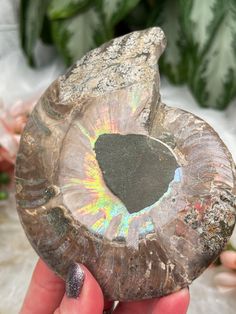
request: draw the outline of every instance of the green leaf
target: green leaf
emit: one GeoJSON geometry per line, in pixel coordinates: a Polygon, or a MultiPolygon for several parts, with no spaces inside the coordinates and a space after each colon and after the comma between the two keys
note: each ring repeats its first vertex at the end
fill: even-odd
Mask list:
{"type": "Polygon", "coordinates": [[[159,1],[152,13],[149,21],[148,26],[159,26],[163,29],[167,39],[167,46],[165,51],[163,55],[160,60],[161,72],[165,74],[170,80],[172,82],[176,84],[181,84],[185,82],[187,77],[188,69],[188,59],[187,55],[185,38],[183,34],[182,28],[180,22],[180,13],[178,3],[178,1],[166,0],[167,1],[159,1]]]}
{"type": "Polygon", "coordinates": [[[136,7],[140,0],[98,0],[98,3],[100,3],[100,7],[106,23],[108,28],[112,27],[122,20],[132,9],[136,7]]]}
{"type": "MultiPolygon", "coordinates": [[[[124,24],[125,22],[126,28],[125,30],[126,32],[131,31],[129,32],[134,31],[140,29],[142,29],[147,26],[146,25],[150,14],[150,8],[146,2],[144,1],[139,1],[138,5],[127,14],[123,21],[124,24]]],[[[119,26],[121,25],[118,25],[118,34],[119,32],[119,26]]],[[[125,33],[121,33],[122,35],[125,33]]]]}
{"type": "Polygon", "coordinates": [[[195,52],[190,55],[194,65],[189,72],[189,76],[188,80],[192,91],[194,95],[200,104],[205,107],[211,107],[221,109],[225,108],[233,97],[236,95],[236,6],[236,2],[232,0],[225,1],[221,0],[212,0],[206,1],[200,0],[193,0],[189,1],[185,0],[180,2],[183,10],[183,25],[190,49],[195,52]]]}
{"type": "Polygon", "coordinates": [[[68,19],[62,20],[52,21],[52,35],[55,43],[59,51],[62,55],[67,65],[69,65],[77,60],[83,56],[86,52],[100,44],[106,41],[105,32],[100,16],[99,12],[92,6],[88,11],[84,12],[73,17],[68,19]]]}
{"type": "Polygon", "coordinates": [[[53,43],[52,37],[51,34],[51,22],[47,16],[46,14],[44,17],[44,18],[41,32],[40,37],[43,43],[48,45],[52,45],[53,43]]]}
{"type": "Polygon", "coordinates": [[[79,12],[80,10],[85,8],[92,1],[88,0],[51,0],[49,7],[47,12],[50,19],[62,19],[66,18],[71,17],[79,12]]]}
{"type": "Polygon", "coordinates": [[[225,250],[236,251],[236,247],[229,241],[226,246],[225,249],[225,250]]]}
{"type": "Polygon", "coordinates": [[[20,7],[20,28],[21,44],[24,51],[27,57],[28,61],[31,66],[35,66],[34,54],[34,50],[36,43],[40,36],[42,28],[44,17],[48,6],[49,0],[21,0],[20,7]]]}
{"type": "Polygon", "coordinates": [[[181,18],[184,31],[189,44],[195,45],[197,51],[197,55],[203,53],[207,48],[208,44],[211,40],[212,36],[212,31],[213,33],[215,29],[214,25],[218,23],[217,22],[220,17],[220,11],[214,15],[213,7],[215,6],[218,0],[210,0],[206,1],[202,0],[197,1],[195,0],[180,0],[181,18]],[[209,28],[212,23],[211,30],[209,28]]]}
{"type": "Polygon", "coordinates": [[[1,191],[0,189],[0,201],[6,200],[8,197],[8,192],[6,191],[1,191]]]}
{"type": "Polygon", "coordinates": [[[4,172],[0,172],[0,184],[8,184],[10,182],[10,178],[8,174],[9,173],[4,172]]]}

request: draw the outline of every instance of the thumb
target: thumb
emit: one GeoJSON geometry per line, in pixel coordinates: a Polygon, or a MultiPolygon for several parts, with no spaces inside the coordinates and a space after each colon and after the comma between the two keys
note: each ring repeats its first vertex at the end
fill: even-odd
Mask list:
{"type": "Polygon", "coordinates": [[[63,298],[60,305],[53,314],[91,314],[89,313],[97,314],[101,314],[103,310],[104,302],[103,294],[101,289],[99,285],[95,279],[85,266],[82,266],[78,264],[73,264],[69,270],[66,285],[66,293],[63,298]]]}

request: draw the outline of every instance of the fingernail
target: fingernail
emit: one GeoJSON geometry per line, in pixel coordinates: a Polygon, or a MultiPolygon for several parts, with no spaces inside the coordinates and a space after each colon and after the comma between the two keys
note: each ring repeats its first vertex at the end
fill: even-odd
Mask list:
{"type": "Polygon", "coordinates": [[[66,281],[66,294],[68,298],[78,298],[82,289],[85,277],[85,274],[83,270],[80,266],[81,265],[74,263],[76,264],[71,265],[69,268],[66,281]]]}

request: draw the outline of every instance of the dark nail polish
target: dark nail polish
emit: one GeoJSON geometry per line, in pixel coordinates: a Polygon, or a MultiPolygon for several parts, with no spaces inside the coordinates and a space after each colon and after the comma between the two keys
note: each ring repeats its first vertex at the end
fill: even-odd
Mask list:
{"type": "Polygon", "coordinates": [[[85,276],[84,272],[80,266],[81,265],[74,263],[76,264],[71,265],[68,271],[66,283],[66,294],[68,298],[78,298],[78,296],[79,296],[84,282],[85,276]]]}

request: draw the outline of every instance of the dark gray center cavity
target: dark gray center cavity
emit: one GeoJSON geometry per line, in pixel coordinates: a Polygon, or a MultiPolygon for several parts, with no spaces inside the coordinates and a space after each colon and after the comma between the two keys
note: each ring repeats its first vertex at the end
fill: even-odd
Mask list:
{"type": "Polygon", "coordinates": [[[102,172],[105,183],[109,188],[124,204],[130,213],[138,212],[142,209],[155,203],[167,191],[169,183],[173,180],[175,171],[178,167],[175,157],[167,147],[162,143],[144,135],[134,134],[123,135],[117,134],[101,134],[98,138],[95,144],[95,150],[97,161],[102,172]]]}

